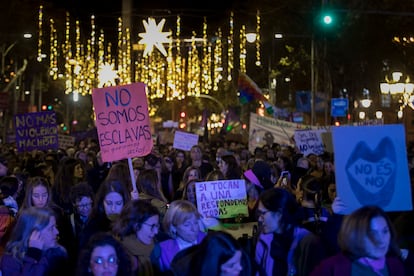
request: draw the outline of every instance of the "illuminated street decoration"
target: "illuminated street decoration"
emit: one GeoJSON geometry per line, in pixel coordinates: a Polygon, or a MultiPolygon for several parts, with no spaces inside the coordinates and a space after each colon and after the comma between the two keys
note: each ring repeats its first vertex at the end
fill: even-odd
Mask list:
{"type": "MultiPolygon", "coordinates": [[[[240,71],[246,72],[246,38],[245,25],[242,30],[234,30],[234,16],[231,12],[227,33],[223,33],[220,27],[216,30],[210,30],[205,17],[201,34],[193,33],[191,38],[183,37],[181,33],[181,19],[178,15],[174,32],[166,32],[162,30],[166,22],[163,18],[158,24],[154,18],[148,18],[144,23],[145,32],[138,35],[142,38],[137,44],[133,46],[131,37],[139,37],[123,26],[122,18],[118,19],[117,43],[113,45],[107,40],[103,31],[96,28],[94,15],[90,19],[91,28],[88,34],[81,33],[80,22],[72,19],[67,12],[65,30],[59,30],[56,23],[47,36],[43,35],[45,27],[43,20],[43,10],[39,9],[39,50],[38,54],[42,53],[40,48],[48,46],[53,60],[48,60],[52,74],[64,77],[66,94],[78,93],[80,97],[92,94],[92,88],[107,85],[117,85],[139,82],[147,83],[150,114],[155,114],[156,108],[156,99],[175,100],[181,100],[189,96],[202,97],[214,90],[218,91],[220,84],[223,80],[232,81],[234,70],[239,71],[234,65],[240,60],[240,71]],[[236,38],[240,34],[241,41],[239,45],[242,58],[234,57],[236,38]],[[45,37],[50,38],[46,42],[45,37]],[[160,51],[154,50],[154,46],[160,51]]],[[[258,14],[256,18],[259,25],[260,18],[258,14]]],[[[261,48],[256,45],[256,51],[261,48]]]]}
{"type": "Polygon", "coordinates": [[[162,19],[157,25],[154,18],[148,18],[148,21],[143,20],[143,24],[145,29],[145,33],[139,33],[139,35],[142,39],[139,42],[139,44],[144,44],[145,46],[144,53],[144,57],[152,53],[154,46],[165,56],[167,56],[167,53],[162,43],[170,43],[170,38],[171,32],[162,32],[165,23],[165,19],[162,19]]]}
{"type": "Polygon", "coordinates": [[[111,64],[105,63],[99,67],[98,76],[99,82],[98,87],[101,88],[105,86],[111,86],[116,84],[116,79],[120,78],[119,77],[116,71],[114,70],[114,66],[111,64]]]}

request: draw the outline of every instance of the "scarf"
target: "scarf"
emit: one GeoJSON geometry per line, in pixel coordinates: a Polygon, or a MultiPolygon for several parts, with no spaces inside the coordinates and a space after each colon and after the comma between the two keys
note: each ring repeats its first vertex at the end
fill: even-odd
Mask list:
{"type": "Polygon", "coordinates": [[[381,270],[383,270],[385,266],[385,257],[378,259],[374,259],[366,257],[362,257],[357,260],[357,261],[362,264],[370,268],[378,275],[382,275],[381,270]]]}

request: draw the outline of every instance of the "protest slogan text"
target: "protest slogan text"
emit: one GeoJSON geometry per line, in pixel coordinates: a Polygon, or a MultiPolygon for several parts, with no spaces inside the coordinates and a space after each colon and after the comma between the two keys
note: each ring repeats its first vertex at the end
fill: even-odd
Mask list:
{"type": "Polygon", "coordinates": [[[45,112],[38,112],[22,114],[19,114],[14,117],[16,136],[16,145],[19,152],[29,151],[36,149],[41,150],[54,149],[58,149],[58,135],[56,117],[55,112],[51,111],[45,112]]]}

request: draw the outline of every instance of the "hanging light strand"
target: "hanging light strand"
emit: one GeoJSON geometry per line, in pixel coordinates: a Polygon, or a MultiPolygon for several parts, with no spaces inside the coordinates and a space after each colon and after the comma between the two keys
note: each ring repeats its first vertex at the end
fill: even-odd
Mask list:
{"type": "Polygon", "coordinates": [[[43,38],[43,32],[42,28],[43,24],[43,7],[44,6],[40,5],[38,15],[38,52],[37,61],[40,62],[42,61],[43,56],[42,52],[43,38]]]}
{"type": "Polygon", "coordinates": [[[256,46],[256,66],[261,66],[261,38],[260,34],[261,24],[260,12],[261,11],[257,10],[256,19],[256,38],[255,42],[256,46]]]}
{"type": "Polygon", "coordinates": [[[234,60],[234,56],[233,58],[234,52],[234,35],[233,12],[230,13],[229,32],[228,41],[227,66],[227,80],[230,81],[232,80],[232,75],[234,67],[233,68],[234,60]]]}
{"type": "Polygon", "coordinates": [[[246,57],[247,53],[246,48],[246,29],[245,25],[242,25],[240,32],[240,71],[243,73],[247,72],[246,71],[246,57]]]}

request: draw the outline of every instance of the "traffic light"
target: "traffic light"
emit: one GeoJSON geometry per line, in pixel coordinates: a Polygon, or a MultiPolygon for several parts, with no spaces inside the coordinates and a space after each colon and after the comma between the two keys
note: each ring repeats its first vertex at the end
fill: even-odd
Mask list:
{"type": "Polygon", "coordinates": [[[42,111],[46,111],[47,109],[47,105],[42,105],[41,109],[42,111]]]}
{"type": "Polygon", "coordinates": [[[330,10],[325,9],[321,11],[318,17],[318,22],[323,28],[327,29],[334,28],[334,27],[336,24],[336,17],[334,13],[330,10]]]}
{"type": "Polygon", "coordinates": [[[181,112],[180,113],[180,118],[185,118],[186,117],[186,113],[183,111],[181,112]]]}
{"type": "Polygon", "coordinates": [[[327,25],[331,25],[333,23],[333,19],[332,15],[331,15],[328,13],[324,14],[323,13],[322,20],[323,24],[327,25]]]}
{"type": "Polygon", "coordinates": [[[52,109],[53,111],[53,106],[52,105],[48,105],[47,108],[47,110],[51,111],[52,109]]]}

